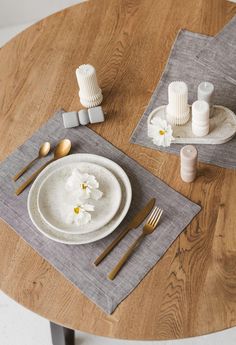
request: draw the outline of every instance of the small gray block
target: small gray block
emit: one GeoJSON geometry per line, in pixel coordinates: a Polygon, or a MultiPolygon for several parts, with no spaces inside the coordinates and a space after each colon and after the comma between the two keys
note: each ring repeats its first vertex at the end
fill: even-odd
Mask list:
{"type": "Polygon", "coordinates": [[[88,110],[87,109],[83,109],[78,112],[79,121],[81,125],[87,125],[89,122],[88,110]]]}
{"type": "Polygon", "coordinates": [[[79,126],[79,124],[78,113],[75,111],[71,112],[66,112],[62,114],[64,127],[66,128],[70,128],[79,126]]]}
{"type": "Polygon", "coordinates": [[[95,123],[104,122],[104,114],[101,106],[99,106],[97,107],[90,108],[89,107],[88,112],[90,123],[95,123]]]}

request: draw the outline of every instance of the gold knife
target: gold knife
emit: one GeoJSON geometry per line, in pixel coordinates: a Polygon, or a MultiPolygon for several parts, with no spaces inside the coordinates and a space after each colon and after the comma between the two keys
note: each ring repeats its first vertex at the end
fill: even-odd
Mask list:
{"type": "Polygon", "coordinates": [[[155,204],[156,200],[155,198],[152,198],[146,205],[142,210],[140,210],[132,220],[123,231],[119,234],[117,238],[114,239],[111,243],[99,256],[95,261],[94,264],[97,266],[112,250],[125,236],[129,231],[138,227],[144,220],[148,215],[152,209],[155,204]]]}

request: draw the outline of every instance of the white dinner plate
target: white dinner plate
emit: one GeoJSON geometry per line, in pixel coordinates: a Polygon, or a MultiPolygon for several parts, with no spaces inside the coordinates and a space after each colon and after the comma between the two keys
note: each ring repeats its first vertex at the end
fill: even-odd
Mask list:
{"type": "Polygon", "coordinates": [[[117,179],[108,169],[96,164],[88,162],[76,162],[65,164],[65,165],[53,170],[50,174],[46,176],[39,189],[38,198],[38,205],[39,211],[43,219],[56,230],[68,233],[76,233],[80,234],[92,232],[106,225],[115,215],[119,208],[121,200],[121,188],[117,179]],[[78,169],[82,174],[86,173],[94,176],[99,183],[99,190],[103,191],[103,196],[98,200],[85,200],[84,203],[88,203],[94,206],[94,211],[90,212],[92,217],[91,221],[85,225],[79,225],[68,223],[67,220],[68,213],[76,206],[75,202],[76,194],[72,192],[68,192],[65,187],[66,181],[74,169],[78,169]]]}
{"type": "Polygon", "coordinates": [[[130,182],[124,170],[117,164],[109,159],[101,156],[90,154],[85,154],[73,154],[58,160],[52,163],[40,173],[40,174],[34,182],[29,192],[27,205],[30,218],[35,226],[42,234],[55,241],[67,244],[82,244],[94,242],[107,236],[116,229],[121,222],[123,220],[129,209],[132,197],[132,191],[130,182]],[[122,194],[120,206],[117,212],[110,222],[103,227],[90,233],[82,234],[73,234],[63,233],[56,230],[44,221],[39,212],[37,204],[37,197],[40,187],[46,176],[56,169],[65,165],[79,162],[90,162],[104,167],[111,171],[117,179],[120,185],[122,194]]]}

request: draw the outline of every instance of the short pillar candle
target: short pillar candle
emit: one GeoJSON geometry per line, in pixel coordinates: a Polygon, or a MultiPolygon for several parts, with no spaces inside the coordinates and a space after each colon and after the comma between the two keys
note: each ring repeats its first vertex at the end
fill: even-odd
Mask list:
{"type": "Polygon", "coordinates": [[[173,125],[182,125],[188,122],[188,121],[190,117],[190,108],[188,104],[188,88],[186,83],[182,81],[174,81],[169,84],[168,89],[168,104],[166,108],[167,118],[168,122],[173,125]]]}
{"type": "Polygon", "coordinates": [[[212,83],[204,81],[205,82],[200,83],[198,87],[198,100],[202,100],[207,102],[208,103],[210,108],[211,108],[210,115],[210,117],[213,113],[213,100],[214,90],[214,86],[212,83]]]}
{"type": "Polygon", "coordinates": [[[85,107],[88,108],[94,107],[100,105],[103,99],[102,92],[98,84],[95,68],[92,65],[88,64],[87,65],[83,65],[79,66],[80,67],[76,69],[76,75],[79,87],[79,95],[81,104],[85,107]]]}
{"type": "Polygon", "coordinates": [[[192,145],[186,145],[181,149],[180,154],[180,159],[181,163],[180,170],[180,174],[183,181],[189,183],[194,181],[196,177],[197,173],[197,161],[198,153],[196,148],[192,145]]]}
{"type": "Polygon", "coordinates": [[[196,101],[192,104],[192,131],[195,136],[201,137],[207,135],[209,132],[209,113],[210,109],[209,108],[209,104],[205,101],[198,101],[200,100],[196,101]]]}

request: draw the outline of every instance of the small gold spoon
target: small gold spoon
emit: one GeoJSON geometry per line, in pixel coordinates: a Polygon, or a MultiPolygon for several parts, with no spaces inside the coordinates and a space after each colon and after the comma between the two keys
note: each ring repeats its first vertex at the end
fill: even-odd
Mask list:
{"type": "Polygon", "coordinates": [[[50,149],[50,143],[48,142],[46,142],[41,145],[41,146],[38,153],[38,156],[34,159],[27,165],[18,172],[13,178],[14,181],[17,181],[19,177],[23,175],[38,159],[45,157],[49,153],[50,149]]]}
{"type": "Polygon", "coordinates": [[[35,179],[44,168],[51,163],[56,160],[65,156],[69,154],[71,147],[71,141],[68,139],[64,139],[60,141],[55,148],[54,152],[54,156],[51,160],[46,163],[27,179],[16,191],[16,195],[19,195],[29,184],[35,180],[35,179]]]}

